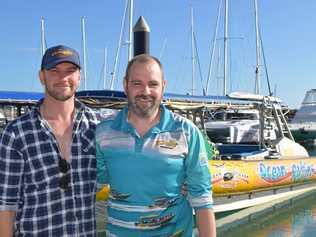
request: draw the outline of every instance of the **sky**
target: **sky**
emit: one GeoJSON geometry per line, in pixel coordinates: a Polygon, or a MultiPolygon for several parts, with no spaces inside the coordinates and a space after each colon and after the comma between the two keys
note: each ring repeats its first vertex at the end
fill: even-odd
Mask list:
{"type": "MultiPolygon", "coordinates": [[[[0,0],[0,51],[2,55],[0,62],[0,74],[1,90],[18,91],[42,91],[43,89],[38,79],[38,74],[41,58],[41,19],[44,19],[45,40],[47,47],[62,44],[75,48],[83,58],[83,44],[81,26],[81,18],[85,18],[86,68],[86,89],[103,89],[104,85],[109,88],[112,73],[119,44],[120,30],[123,32],[118,63],[113,89],[122,90],[122,79],[127,62],[128,42],[128,21],[122,23],[126,0],[56,0],[52,1],[34,0],[0,0]]],[[[224,29],[223,6],[219,14],[218,34],[214,37],[218,12],[219,0],[134,0],[133,17],[133,26],[140,16],[144,17],[150,28],[150,54],[159,58],[163,64],[167,83],[166,92],[183,93],[192,93],[192,84],[194,84],[193,94],[200,95],[206,84],[214,38],[216,43],[213,60],[213,68],[209,82],[209,95],[223,95],[223,41],[224,29]],[[192,25],[195,38],[195,56],[192,57],[191,42],[192,25]],[[192,59],[193,57],[195,72],[192,77],[192,59]],[[192,5],[193,18],[189,13],[192,5]]],[[[314,88],[316,61],[316,0],[258,0],[259,21],[264,59],[261,52],[260,62],[261,82],[261,94],[268,95],[267,74],[271,87],[271,91],[281,98],[283,102],[291,108],[299,108],[307,90],[314,88]]],[[[254,0],[228,0],[228,53],[227,92],[238,91],[253,92],[255,83],[256,45],[254,6],[254,0]]],[[[82,80],[80,89],[84,89],[85,84],[82,80]]]]}

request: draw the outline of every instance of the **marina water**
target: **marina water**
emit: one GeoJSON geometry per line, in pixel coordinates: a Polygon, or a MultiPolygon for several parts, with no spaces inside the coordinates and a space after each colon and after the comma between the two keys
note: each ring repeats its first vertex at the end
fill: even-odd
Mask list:
{"type": "MultiPolygon", "coordinates": [[[[243,225],[233,229],[227,233],[218,236],[227,237],[316,237],[316,192],[314,192],[309,195],[292,203],[293,204],[285,208],[272,213],[265,216],[245,225],[243,225]]],[[[309,148],[309,154],[316,157],[316,147],[311,147],[313,148],[309,148]]]]}

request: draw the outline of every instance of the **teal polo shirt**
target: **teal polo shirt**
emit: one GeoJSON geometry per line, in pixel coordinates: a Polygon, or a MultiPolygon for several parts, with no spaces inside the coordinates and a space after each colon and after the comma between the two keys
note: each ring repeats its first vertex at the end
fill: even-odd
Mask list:
{"type": "Polygon", "coordinates": [[[208,165],[207,153],[203,136],[197,127],[190,121],[170,111],[162,105],[161,108],[160,121],[146,133],[143,137],[139,136],[136,130],[127,120],[128,108],[126,107],[115,116],[100,123],[96,129],[97,169],[98,182],[102,184],[110,184],[111,191],[107,207],[108,216],[106,225],[107,237],[116,236],[140,236],[144,237],[163,236],[192,236],[193,224],[193,209],[212,208],[213,202],[211,188],[211,180],[208,165]],[[188,191],[184,196],[181,191],[184,184],[188,191]]]}

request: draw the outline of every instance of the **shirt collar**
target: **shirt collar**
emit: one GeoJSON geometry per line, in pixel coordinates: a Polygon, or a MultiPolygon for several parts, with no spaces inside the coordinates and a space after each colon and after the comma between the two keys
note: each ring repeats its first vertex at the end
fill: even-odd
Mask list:
{"type": "MultiPolygon", "coordinates": [[[[84,111],[86,107],[82,102],[75,98],[75,105],[76,113],[80,111],[82,112],[84,111]]],[[[40,107],[42,104],[44,100],[44,98],[40,99],[37,103],[35,107],[34,105],[34,111],[35,109],[36,113],[40,114],[40,107]]]]}
{"type": "MultiPolygon", "coordinates": [[[[153,127],[150,129],[150,133],[159,133],[163,132],[168,131],[171,129],[171,125],[170,121],[174,121],[174,117],[172,112],[165,107],[164,105],[160,105],[161,112],[160,117],[159,123],[158,123],[153,127]]],[[[114,129],[123,131],[124,132],[128,132],[132,133],[132,131],[136,132],[135,131],[134,127],[128,121],[128,106],[125,106],[117,115],[112,126],[114,129]]]]}
{"type": "MultiPolygon", "coordinates": [[[[77,99],[75,97],[75,111],[74,120],[75,126],[73,127],[77,127],[77,124],[79,124],[85,111],[86,107],[84,104],[77,99]]],[[[41,99],[40,99],[36,105],[36,106],[33,107],[33,116],[39,118],[40,123],[43,124],[43,119],[40,114],[40,107],[42,104],[44,100],[44,98],[43,98],[41,99]]]]}

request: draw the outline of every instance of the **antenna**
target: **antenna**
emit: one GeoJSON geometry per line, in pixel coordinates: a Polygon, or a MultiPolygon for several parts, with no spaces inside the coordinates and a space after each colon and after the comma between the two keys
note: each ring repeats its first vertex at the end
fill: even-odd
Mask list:
{"type": "Polygon", "coordinates": [[[41,21],[41,55],[43,56],[45,52],[46,48],[45,32],[44,22],[44,18],[42,16],[41,21]]]}
{"type": "Polygon", "coordinates": [[[82,17],[82,40],[83,46],[82,44],[83,50],[83,74],[84,86],[84,90],[88,89],[87,88],[87,80],[86,63],[86,44],[85,27],[85,19],[86,18],[82,17]]]}
{"type": "Polygon", "coordinates": [[[195,45],[194,36],[194,30],[193,25],[194,27],[193,20],[193,8],[191,4],[190,3],[190,7],[191,23],[191,51],[192,67],[192,91],[191,95],[194,95],[194,88],[195,84],[194,86],[195,76],[195,48],[194,43],[195,45]]]}
{"type": "Polygon", "coordinates": [[[133,20],[133,0],[130,0],[129,3],[129,11],[130,9],[129,14],[129,38],[128,45],[129,43],[128,50],[129,48],[128,53],[128,61],[130,61],[132,57],[132,42],[133,20]]]}
{"type": "Polygon", "coordinates": [[[260,69],[259,71],[260,63],[260,43],[259,30],[258,13],[257,0],[254,0],[255,16],[255,20],[256,38],[256,60],[255,77],[255,94],[260,94],[261,89],[260,80],[260,69]]]}
{"type": "Polygon", "coordinates": [[[228,0],[225,0],[225,14],[224,23],[225,27],[224,34],[224,70],[223,87],[223,96],[226,96],[227,92],[226,86],[227,80],[227,54],[228,46],[227,48],[228,32],[228,0]]]}

